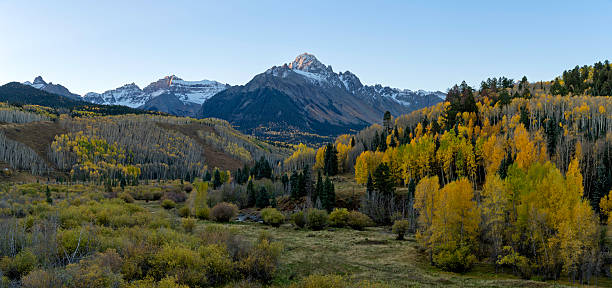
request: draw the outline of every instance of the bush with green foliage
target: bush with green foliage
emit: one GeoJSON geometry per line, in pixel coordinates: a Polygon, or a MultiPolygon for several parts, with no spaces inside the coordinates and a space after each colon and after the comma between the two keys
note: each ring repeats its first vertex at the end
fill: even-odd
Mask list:
{"type": "Polygon", "coordinates": [[[345,227],[348,223],[348,221],[350,213],[346,208],[335,208],[329,215],[329,222],[330,226],[337,227],[342,228],[340,227],[345,227]]]}
{"type": "Polygon", "coordinates": [[[362,230],[366,227],[372,226],[373,222],[370,217],[360,212],[356,211],[351,211],[348,217],[348,223],[347,221],[348,226],[356,230],[362,230]]]}
{"type": "Polygon", "coordinates": [[[196,219],[192,218],[182,218],[181,223],[182,221],[183,230],[184,228],[185,232],[191,233],[195,227],[196,223],[196,219]]]}
{"type": "MultiPolygon", "coordinates": [[[[29,288],[52,287],[62,287],[62,280],[59,276],[55,271],[41,270],[33,270],[28,274],[21,279],[21,283],[22,287],[29,288]]],[[[4,287],[1,285],[0,283],[0,287],[4,287]]]]}
{"type": "Polygon", "coordinates": [[[451,245],[447,245],[440,248],[435,251],[433,257],[434,264],[438,267],[446,271],[459,272],[459,273],[469,271],[473,266],[477,260],[476,256],[472,254],[472,251],[470,247],[466,245],[464,245],[457,247],[453,244],[451,245]]]}
{"type": "Polygon", "coordinates": [[[191,287],[205,287],[209,284],[205,274],[201,272],[205,270],[204,262],[199,253],[190,249],[178,246],[174,247],[167,245],[159,251],[149,261],[150,268],[147,274],[156,279],[161,279],[167,276],[172,276],[176,277],[179,283],[188,285],[191,287]]]}
{"type": "Polygon", "coordinates": [[[309,209],[307,213],[307,227],[310,229],[315,230],[319,230],[323,229],[327,226],[328,222],[328,216],[327,211],[318,209],[309,209]]]}
{"type": "Polygon", "coordinates": [[[304,228],[306,225],[307,220],[306,219],[305,213],[302,211],[298,211],[291,216],[293,222],[296,226],[300,228],[304,228]]]}
{"type": "Polygon", "coordinates": [[[36,257],[31,250],[22,250],[13,258],[7,256],[3,257],[0,261],[0,269],[4,275],[11,279],[19,279],[23,276],[26,275],[36,267],[38,263],[36,257]]]}
{"type": "Polygon", "coordinates": [[[282,244],[275,242],[271,243],[268,239],[260,239],[256,245],[249,251],[248,256],[239,263],[239,269],[246,278],[250,280],[256,280],[261,281],[264,283],[269,283],[272,279],[276,270],[282,248],[282,244]]]}
{"type": "Polygon", "coordinates": [[[405,235],[408,231],[410,228],[410,222],[407,220],[396,220],[393,225],[392,228],[392,232],[396,234],[397,234],[396,240],[403,240],[405,235]]]}
{"type": "Polygon", "coordinates": [[[205,220],[210,218],[210,210],[208,206],[207,200],[208,182],[200,182],[194,183],[196,193],[190,193],[193,197],[193,203],[194,213],[197,218],[205,220]]]}
{"type": "Polygon", "coordinates": [[[132,203],[136,200],[128,193],[124,192],[119,195],[119,198],[123,200],[127,203],[132,203]]]}
{"type": "Polygon", "coordinates": [[[191,215],[191,211],[188,206],[184,206],[179,209],[178,210],[178,214],[179,216],[184,218],[192,216],[191,215]]]}
{"type": "Polygon", "coordinates": [[[176,207],[176,202],[170,199],[165,199],[161,201],[161,206],[165,209],[172,209],[176,207]]]}
{"type": "Polygon", "coordinates": [[[218,222],[228,222],[235,217],[238,213],[238,207],[234,204],[233,203],[221,202],[214,206],[211,210],[211,215],[214,220],[218,222]]]}
{"type": "Polygon", "coordinates": [[[285,219],[284,215],[275,208],[265,208],[261,210],[261,216],[264,222],[265,223],[272,226],[277,227],[278,227],[283,223],[285,219]]]}
{"type": "Polygon", "coordinates": [[[225,247],[218,244],[209,244],[211,245],[201,246],[198,251],[203,260],[207,278],[210,285],[215,286],[225,283],[234,278],[236,273],[234,264],[230,255],[225,247]]]}

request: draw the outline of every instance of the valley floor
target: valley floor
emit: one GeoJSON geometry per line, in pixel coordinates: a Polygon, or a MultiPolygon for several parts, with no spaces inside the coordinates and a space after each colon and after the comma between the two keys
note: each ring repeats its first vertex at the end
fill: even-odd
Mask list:
{"type": "MultiPolygon", "coordinates": [[[[296,229],[290,224],[285,224],[278,228],[251,222],[223,224],[236,229],[238,234],[254,240],[262,233],[269,233],[274,241],[280,241],[284,248],[274,286],[283,287],[309,275],[316,274],[333,274],[342,275],[351,282],[366,281],[391,287],[556,287],[574,286],[567,282],[538,281],[524,280],[507,273],[495,273],[493,265],[479,264],[468,274],[447,273],[427,264],[427,257],[420,252],[417,243],[412,235],[403,241],[396,240],[389,227],[371,227],[364,231],[359,231],[343,228],[330,228],[320,231],[315,231],[296,229]]],[[[599,278],[597,287],[612,287],[611,279],[599,278]]],[[[198,220],[195,231],[203,229],[214,222],[198,220]]],[[[162,210],[155,201],[144,205],[152,211],[162,210]]]]}

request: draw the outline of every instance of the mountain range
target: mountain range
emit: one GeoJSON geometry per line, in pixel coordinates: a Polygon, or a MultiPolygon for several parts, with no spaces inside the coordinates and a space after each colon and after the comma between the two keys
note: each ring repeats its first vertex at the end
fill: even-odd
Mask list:
{"type": "Polygon", "coordinates": [[[438,103],[445,99],[445,93],[439,91],[431,92],[420,90],[416,91],[386,87],[379,85],[364,85],[357,76],[349,71],[335,73],[331,67],[322,63],[312,54],[304,53],[296,57],[294,61],[278,66],[274,66],[260,74],[244,85],[233,86],[210,80],[186,81],[174,75],[167,76],[152,83],[142,89],[133,83],[100,93],[90,92],[82,96],[72,93],[65,86],[45,82],[41,76],[36,77],[33,82],[24,82],[23,84],[51,93],[61,95],[74,100],[81,100],[96,104],[111,105],[120,105],[136,108],[198,118],[205,117],[215,117],[227,120],[242,131],[272,140],[303,141],[304,135],[331,136],[356,130],[380,121],[385,111],[390,111],[395,116],[438,103]],[[294,132],[298,139],[287,139],[287,132],[294,132]]]}
{"type": "Polygon", "coordinates": [[[445,93],[404,90],[377,85],[371,86],[363,85],[357,76],[348,71],[335,74],[331,66],[324,65],[312,54],[305,53],[296,57],[294,61],[280,66],[275,66],[256,76],[244,86],[234,86],[220,92],[202,104],[201,117],[215,117],[224,119],[235,125],[242,131],[272,140],[280,140],[294,142],[300,141],[307,135],[333,136],[354,130],[358,130],[373,123],[380,122],[385,111],[389,111],[396,116],[443,101],[445,97],[445,93]],[[287,132],[294,132],[298,139],[291,139],[287,132]]]}

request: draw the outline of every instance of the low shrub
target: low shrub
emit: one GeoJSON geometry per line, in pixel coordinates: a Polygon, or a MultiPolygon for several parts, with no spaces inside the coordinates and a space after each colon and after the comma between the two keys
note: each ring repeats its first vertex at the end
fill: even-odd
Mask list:
{"type": "Polygon", "coordinates": [[[191,211],[188,206],[183,206],[178,210],[178,214],[179,216],[184,218],[192,216],[191,215],[191,211]]]}
{"type": "Polygon", "coordinates": [[[195,215],[198,219],[207,220],[210,218],[210,210],[207,205],[202,207],[198,208],[195,209],[195,215]]]}
{"type": "Polygon", "coordinates": [[[209,286],[205,273],[201,273],[205,268],[203,260],[198,252],[186,248],[165,246],[160,250],[149,261],[150,268],[148,272],[148,275],[156,279],[162,279],[168,276],[174,276],[180,284],[184,284],[193,287],[205,287],[209,286]]]}
{"type": "Polygon", "coordinates": [[[397,234],[396,240],[404,240],[405,235],[408,231],[410,227],[410,222],[407,220],[396,220],[393,225],[392,228],[392,232],[396,234],[397,234]]]}
{"type": "Polygon", "coordinates": [[[42,270],[34,270],[22,278],[22,284],[21,282],[22,287],[29,288],[52,287],[62,287],[62,281],[57,274],[52,271],[42,270]]]}
{"type": "Polygon", "coordinates": [[[231,203],[223,202],[221,202],[214,206],[211,210],[211,215],[215,221],[220,222],[228,222],[238,214],[238,210],[237,206],[231,203]]]}
{"type": "Polygon", "coordinates": [[[453,247],[448,246],[447,248],[443,246],[435,251],[433,257],[434,262],[436,266],[446,271],[458,272],[460,273],[469,271],[477,261],[476,256],[471,253],[471,249],[467,246],[453,247]]]}
{"type": "Polygon", "coordinates": [[[0,269],[3,271],[4,275],[11,279],[19,280],[22,276],[26,275],[35,268],[38,263],[35,255],[29,250],[22,250],[13,258],[7,256],[3,257],[0,261],[0,269]]]}
{"type": "Polygon", "coordinates": [[[176,207],[176,202],[170,199],[164,199],[163,201],[162,199],[161,206],[165,209],[172,209],[176,207]]]}
{"type": "Polygon", "coordinates": [[[373,222],[370,217],[360,212],[356,211],[352,211],[349,213],[347,225],[356,230],[362,230],[366,227],[372,226],[373,222]]]}
{"type": "Polygon", "coordinates": [[[182,222],[183,229],[187,232],[190,233],[192,232],[196,224],[196,220],[193,218],[183,218],[181,222],[182,222]]]}
{"type": "Polygon", "coordinates": [[[245,258],[252,245],[241,236],[237,234],[237,229],[234,227],[227,227],[217,224],[211,224],[205,226],[203,231],[199,237],[204,240],[206,244],[214,244],[223,245],[233,259],[245,258]]]}
{"type": "Polygon", "coordinates": [[[133,203],[135,201],[133,197],[128,193],[124,192],[119,195],[119,198],[123,200],[124,202],[129,203],[133,203]]]}
{"type": "Polygon", "coordinates": [[[235,268],[232,259],[224,246],[216,244],[210,244],[212,245],[201,246],[199,250],[200,255],[203,259],[207,279],[211,286],[216,286],[227,282],[233,279],[235,275],[235,268]]]}
{"type": "Polygon", "coordinates": [[[193,191],[194,187],[190,184],[186,184],[183,186],[183,190],[187,193],[191,193],[189,192],[193,191]]]}
{"type": "Polygon", "coordinates": [[[328,215],[326,211],[325,210],[315,209],[310,209],[307,214],[307,227],[313,230],[320,230],[326,227],[328,223],[328,215]]]}
{"type": "Polygon", "coordinates": [[[283,223],[285,219],[284,215],[275,208],[266,208],[261,210],[261,216],[264,222],[265,223],[272,226],[277,227],[278,227],[283,223]]]}
{"type": "Polygon", "coordinates": [[[180,203],[185,202],[186,198],[187,200],[187,195],[185,191],[180,190],[176,189],[171,189],[170,191],[166,191],[164,194],[162,198],[165,199],[169,199],[177,203],[180,203]]]}
{"type": "Polygon", "coordinates": [[[293,222],[296,226],[300,228],[304,228],[306,225],[306,219],[305,215],[303,211],[299,211],[299,212],[294,213],[291,218],[292,218],[293,222]]]}
{"type": "Polygon", "coordinates": [[[343,227],[347,225],[350,212],[345,208],[335,208],[329,215],[329,222],[330,226],[337,227],[343,227]]]}
{"type": "Polygon", "coordinates": [[[272,280],[277,267],[282,247],[281,243],[272,243],[266,239],[262,239],[249,251],[248,256],[239,263],[239,269],[248,280],[258,280],[264,283],[268,283],[272,280]]]}

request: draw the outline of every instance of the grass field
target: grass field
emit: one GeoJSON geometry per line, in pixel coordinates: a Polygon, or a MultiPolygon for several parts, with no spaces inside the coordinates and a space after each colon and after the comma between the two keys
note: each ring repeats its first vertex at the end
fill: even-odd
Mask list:
{"type": "MultiPolygon", "coordinates": [[[[430,266],[425,255],[421,253],[413,236],[409,236],[403,241],[396,240],[388,227],[369,228],[365,231],[359,231],[343,228],[331,228],[321,231],[313,231],[296,229],[289,223],[277,228],[257,223],[231,223],[224,225],[235,229],[238,234],[250,239],[256,239],[262,232],[270,234],[273,240],[283,243],[284,248],[278,273],[274,282],[275,286],[285,286],[311,274],[338,274],[355,283],[365,280],[391,287],[560,287],[573,286],[569,283],[549,281],[545,282],[524,280],[507,273],[495,273],[493,265],[481,264],[476,266],[471,272],[464,274],[449,273],[430,266]]],[[[597,287],[612,287],[612,282],[608,279],[599,278],[597,287]]],[[[199,220],[196,227],[196,231],[214,223],[199,220]]],[[[157,203],[151,202],[145,206],[153,211],[161,209],[157,203]]]]}

